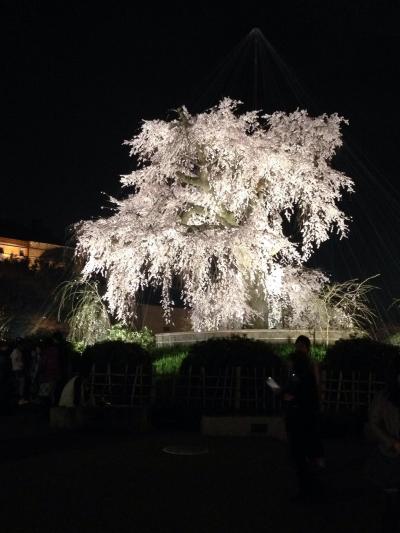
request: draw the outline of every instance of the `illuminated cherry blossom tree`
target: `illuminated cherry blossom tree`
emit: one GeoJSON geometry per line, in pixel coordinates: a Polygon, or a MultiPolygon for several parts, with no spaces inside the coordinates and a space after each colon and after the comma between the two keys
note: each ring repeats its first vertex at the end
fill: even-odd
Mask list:
{"type": "Polygon", "coordinates": [[[212,330],[253,324],[260,319],[269,327],[281,324],[283,308],[293,324],[300,323],[306,300],[320,291],[327,280],[321,273],[305,270],[303,266],[313,253],[334,231],[343,237],[347,230],[347,218],[337,205],[344,191],[353,191],[353,181],[330,165],[332,158],[342,143],[340,127],[345,120],[336,114],[311,117],[304,111],[298,110],[292,113],[277,112],[263,116],[259,111],[238,113],[239,102],[225,98],[216,107],[194,116],[183,106],[172,121],[156,120],[144,121],[140,133],[127,142],[137,160],[137,169],[120,179],[128,194],[123,200],[113,200],[115,211],[112,216],[82,223],[77,228],[78,254],[85,258],[84,277],[89,278],[94,274],[103,274],[107,282],[106,300],[112,313],[120,320],[129,320],[135,312],[135,298],[140,290],[149,286],[160,287],[165,318],[168,323],[172,307],[171,288],[178,280],[182,289],[182,302],[190,310],[193,330],[212,330]]]}

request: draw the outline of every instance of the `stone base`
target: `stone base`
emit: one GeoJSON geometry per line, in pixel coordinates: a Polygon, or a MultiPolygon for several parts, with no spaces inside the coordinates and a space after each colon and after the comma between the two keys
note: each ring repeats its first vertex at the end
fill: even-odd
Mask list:
{"type": "Polygon", "coordinates": [[[76,430],[81,429],[110,430],[125,430],[137,432],[143,432],[150,429],[149,415],[147,407],[75,407],[71,408],[67,407],[53,407],[50,411],[50,427],[54,429],[76,430]]]}
{"type": "Polygon", "coordinates": [[[265,436],[284,441],[286,441],[286,432],[283,418],[276,416],[251,416],[234,415],[230,416],[202,416],[202,434],[210,436],[265,436]]]}

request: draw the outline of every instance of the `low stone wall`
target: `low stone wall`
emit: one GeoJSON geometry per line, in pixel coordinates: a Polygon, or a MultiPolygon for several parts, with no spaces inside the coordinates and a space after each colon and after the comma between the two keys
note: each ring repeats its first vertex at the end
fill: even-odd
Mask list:
{"type": "MultiPolygon", "coordinates": [[[[229,330],[205,332],[197,332],[189,331],[164,333],[156,334],[156,343],[158,347],[176,345],[187,345],[213,338],[229,337],[238,335],[273,343],[293,343],[299,335],[305,335],[309,337],[313,343],[322,344],[326,342],[326,337],[325,332],[321,331],[298,330],[280,329],[242,329],[240,330],[229,330]]],[[[329,333],[329,344],[334,344],[338,339],[349,338],[356,333],[352,330],[331,330],[329,333]]]]}

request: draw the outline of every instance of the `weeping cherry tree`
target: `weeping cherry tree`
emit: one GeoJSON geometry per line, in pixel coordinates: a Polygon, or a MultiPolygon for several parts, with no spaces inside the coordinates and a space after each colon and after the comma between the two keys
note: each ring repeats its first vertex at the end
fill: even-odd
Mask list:
{"type": "Polygon", "coordinates": [[[113,200],[114,213],[110,216],[80,223],[77,228],[78,245],[77,253],[85,259],[83,274],[88,280],[92,275],[102,274],[108,283],[105,297],[110,310],[118,320],[130,320],[135,312],[135,298],[146,287],[161,287],[161,302],[167,323],[175,303],[171,297],[171,288],[179,279],[183,304],[190,310],[193,330],[215,330],[253,324],[261,317],[270,328],[282,323],[283,308],[292,325],[299,325],[310,297],[320,292],[327,280],[322,273],[305,269],[304,265],[315,250],[335,232],[341,237],[346,235],[348,220],[338,205],[344,191],[353,191],[353,181],[330,164],[341,143],[341,125],[347,121],[336,114],[311,117],[303,109],[291,113],[277,112],[267,116],[258,111],[239,113],[239,102],[225,98],[217,106],[197,115],[191,115],[185,107],[178,110],[174,120],[145,120],[139,133],[126,143],[137,160],[136,170],[120,179],[127,192],[123,200],[113,200]]]}

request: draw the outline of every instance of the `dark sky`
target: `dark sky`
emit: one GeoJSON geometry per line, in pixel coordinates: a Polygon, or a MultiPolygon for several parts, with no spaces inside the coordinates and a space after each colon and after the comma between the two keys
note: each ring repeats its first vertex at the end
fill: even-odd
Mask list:
{"type": "Polygon", "coordinates": [[[106,198],[101,192],[115,194],[119,191],[118,175],[129,171],[133,164],[122,142],[137,132],[142,118],[166,118],[170,110],[184,103],[195,112],[214,104],[224,94],[240,98],[251,108],[255,103],[269,111],[279,108],[289,111],[304,103],[313,112],[336,111],[351,120],[345,135],[346,146],[336,162],[354,177],[358,193],[344,202],[344,207],[353,217],[350,240],[328,244],[319,256],[322,266],[339,278],[382,273],[382,288],[388,294],[400,297],[400,226],[398,220],[400,201],[398,181],[400,65],[400,2],[326,0],[279,2],[240,3],[234,8],[200,2],[175,4],[159,7],[158,3],[102,2],[3,2],[2,33],[2,155],[1,210],[0,219],[44,226],[61,240],[66,226],[81,219],[99,215],[106,198]],[[260,37],[245,37],[253,27],[259,27],[278,54],[274,54],[260,37]],[[258,59],[257,76],[252,75],[255,52],[258,59]]]}

